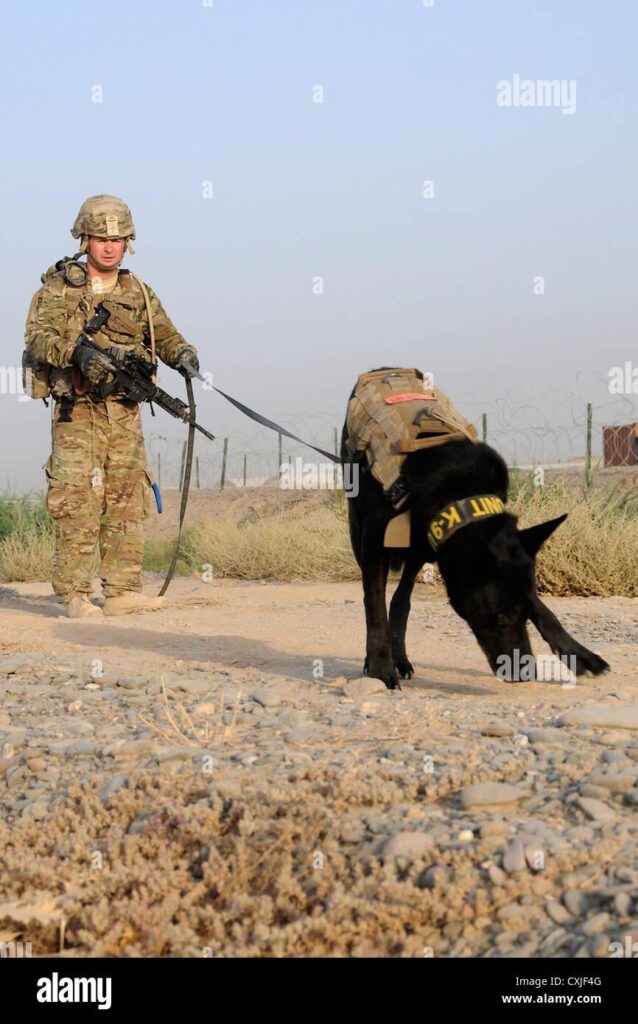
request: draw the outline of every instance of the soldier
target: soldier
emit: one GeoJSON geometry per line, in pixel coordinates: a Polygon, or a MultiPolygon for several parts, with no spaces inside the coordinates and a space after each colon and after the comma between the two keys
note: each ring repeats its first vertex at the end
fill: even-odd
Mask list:
{"type": "Polygon", "coordinates": [[[183,355],[198,370],[197,351],[178,333],[153,290],[119,265],[136,234],[130,211],[122,199],[102,194],[85,200],[70,233],[81,240],[80,251],[87,254],[86,264],[69,264],[66,270],[53,267],[42,277],[43,285],[31,301],[25,333],[27,359],[48,366],[48,383],[55,401],[52,410],[52,454],[44,467],[48,483],[47,507],[56,524],[52,589],[63,599],[69,618],[122,614],[160,608],[165,599],[141,594],[141,569],[144,543],[142,521],[149,513],[152,478],[146,457],[139,406],[116,392],[102,400],[94,391],[110,374],[101,354],[75,345],[98,302],[103,301],[112,314],[96,340],[110,346],[134,347],[151,361],[150,345],[162,361],[175,369],[183,355]],[[90,601],[96,544],[99,544],[99,569],[105,600],[103,610],[90,601]]]}

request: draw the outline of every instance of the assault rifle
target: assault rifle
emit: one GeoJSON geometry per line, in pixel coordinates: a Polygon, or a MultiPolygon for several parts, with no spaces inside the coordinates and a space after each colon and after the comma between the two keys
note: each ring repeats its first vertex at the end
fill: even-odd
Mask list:
{"type": "MultiPolygon", "coordinates": [[[[147,360],[139,353],[116,347],[103,347],[96,342],[93,337],[108,321],[111,313],[99,302],[76,345],[94,350],[110,362],[110,377],[94,389],[100,398],[105,398],[117,390],[123,393],[125,397],[138,403],[153,402],[174,417],[190,424],[190,415],[189,406],[181,400],[171,396],[156,385],[152,378],[157,369],[157,364],[147,360]]],[[[79,394],[86,390],[86,385],[76,378],[77,367],[73,367],[74,385],[79,394]]],[[[211,440],[215,439],[211,433],[194,421],[191,425],[211,440]]]]}

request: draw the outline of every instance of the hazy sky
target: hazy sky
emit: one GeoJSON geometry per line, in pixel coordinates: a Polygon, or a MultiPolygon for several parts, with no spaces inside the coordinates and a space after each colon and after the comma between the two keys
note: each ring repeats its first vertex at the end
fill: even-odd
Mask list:
{"type": "MultiPolygon", "coordinates": [[[[524,462],[583,454],[585,402],[594,402],[596,448],[602,423],[638,419],[638,395],[610,396],[607,386],[609,367],[638,359],[635,341],[636,207],[637,5],[629,0],[433,0],[262,0],[84,2],[32,3],[4,8],[2,78],[2,366],[19,366],[27,307],[43,270],[74,248],[69,231],[83,198],[103,191],[124,197],[132,208],[138,237],[128,265],[152,285],[220,388],[327,447],[357,374],[378,365],[416,365],[428,371],[470,419],[487,412],[490,438],[508,458],[524,462]],[[527,90],[527,106],[499,106],[497,82],[562,80],[563,100],[551,107],[527,90]]],[[[40,487],[49,446],[49,414],[41,404],[0,395],[0,424],[4,440],[0,486],[40,487]]],[[[254,428],[218,396],[199,395],[199,417],[216,435],[228,434],[236,471],[241,452],[276,451],[276,438],[254,428]]],[[[166,453],[175,456],[182,429],[160,413],[146,431],[171,438],[166,453]]],[[[222,445],[198,442],[199,454],[212,473],[222,445]]],[[[182,378],[165,369],[162,384],[183,397],[182,378]]]]}

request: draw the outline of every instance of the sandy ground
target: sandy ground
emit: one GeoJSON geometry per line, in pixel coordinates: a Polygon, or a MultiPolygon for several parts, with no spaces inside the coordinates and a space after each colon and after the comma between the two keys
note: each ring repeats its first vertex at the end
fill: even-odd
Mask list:
{"type": "MultiPolygon", "coordinates": [[[[395,694],[359,677],[365,646],[360,584],[250,584],[179,578],[170,586],[168,607],[156,613],[95,621],[66,620],[47,583],[1,586],[0,735],[0,941],[31,941],[34,954],[163,956],[610,956],[629,937],[638,938],[638,602],[625,599],[548,599],[566,628],[612,663],[612,674],[570,686],[557,681],[508,684],[492,678],[471,633],[439,593],[421,584],[415,591],[407,648],[417,675],[395,694]]],[[[147,593],[159,589],[159,578],[146,576],[147,593]]],[[[534,633],[535,651],[546,650],[534,633]]]]}

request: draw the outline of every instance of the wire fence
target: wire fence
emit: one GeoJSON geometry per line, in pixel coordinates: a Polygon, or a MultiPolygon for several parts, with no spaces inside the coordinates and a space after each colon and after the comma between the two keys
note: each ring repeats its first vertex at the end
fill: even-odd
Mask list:
{"type": "MultiPolygon", "coordinates": [[[[581,391],[547,390],[539,403],[521,403],[512,397],[485,403],[474,401],[459,403],[464,415],[474,423],[480,437],[498,449],[512,468],[530,469],[539,466],[583,473],[586,478],[602,466],[638,466],[638,395],[611,395],[596,403],[584,401],[581,391]]],[[[256,426],[241,430],[224,423],[217,431],[216,442],[210,443],[197,436],[192,481],[194,488],[218,489],[279,483],[280,466],[306,467],[311,464],[325,464],[326,460],[308,448],[268,429],[256,426]]],[[[150,464],[161,488],[179,488],[183,477],[186,445],[185,440],[150,431],[147,435],[147,448],[150,464]]],[[[303,417],[284,415],[278,418],[282,426],[316,446],[338,454],[342,427],[334,413],[312,413],[303,417]]]]}

